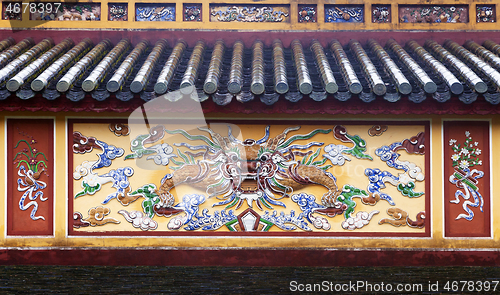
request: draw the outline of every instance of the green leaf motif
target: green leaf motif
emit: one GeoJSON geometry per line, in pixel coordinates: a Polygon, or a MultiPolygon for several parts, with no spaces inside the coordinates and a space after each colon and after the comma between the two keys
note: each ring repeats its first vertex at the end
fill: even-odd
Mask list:
{"type": "Polygon", "coordinates": [[[408,185],[401,183],[397,186],[398,191],[400,191],[402,195],[407,196],[411,198],[414,198],[422,196],[425,193],[421,192],[414,192],[413,190],[415,187],[415,183],[413,182],[409,182],[408,185]]]}
{"type": "Polygon", "coordinates": [[[91,186],[89,185],[85,182],[82,183],[82,184],[84,188],[83,191],[80,192],[76,194],[74,198],[76,199],[77,198],[86,195],[86,194],[93,195],[98,191],[101,189],[101,184],[97,183],[97,185],[95,186],[91,186]]]}

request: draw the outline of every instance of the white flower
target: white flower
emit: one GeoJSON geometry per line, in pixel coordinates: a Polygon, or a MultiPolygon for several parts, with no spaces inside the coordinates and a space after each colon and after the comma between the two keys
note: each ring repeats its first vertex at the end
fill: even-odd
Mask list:
{"type": "Polygon", "coordinates": [[[467,137],[469,137],[470,133],[469,131],[465,131],[466,138],[467,137]]]}
{"type": "Polygon", "coordinates": [[[457,9],[454,7],[450,7],[450,11],[453,12],[457,9]]]}
{"type": "Polygon", "coordinates": [[[476,148],[475,153],[477,155],[479,155],[483,152],[478,148],[476,148]]]}
{"type": "Polygon", "coordinates": [[[466,160],[462,160],[460,163],[460,167],[463,169],[465,169],[469,167],[469,162],[466,160]]]}
{"type": "Polygon", "coordinates": [[[451,146],[458,141],[454,139],[450,139],[449,144],[451,146]]]}
{"type": "Polygon", "coordinates": [[[426,8],[427,9],[423,9],[421,13],[422,16],[428,15],[430,13],[430,9],[426,8]]]}
{"type": "Polygon", "coordinates": [[[473,144],[470,144],[471,149],[473,146],[473,144]]]}
{"type": "Polygon", "coordinates": [[[457,154],[453,154],[455,155],[452,155],[451,159],[454,161],[458,161],[459,159],[459,155],[457,154]]]}
{"type": "Polygon", "coordinates": [[[474,145],[477,146],[478,144],[478,142],[474,142],[474,145]]]}
{"type": "Polygon", "coordinates": [[[466,148],[462,148],[460,154],[468,155],[469,153],[469,152],[466,148]]]}
{"type": "Polygon", "coordinates": [[[439,10],[441,8],[439,6],[435,6],[434,9],[435,10],[439,10]]]}
{"type": "Polygon", "coordinates": [[[482,165],[482,160],[479,160],[477,163],[477,165],[482,165]]]}

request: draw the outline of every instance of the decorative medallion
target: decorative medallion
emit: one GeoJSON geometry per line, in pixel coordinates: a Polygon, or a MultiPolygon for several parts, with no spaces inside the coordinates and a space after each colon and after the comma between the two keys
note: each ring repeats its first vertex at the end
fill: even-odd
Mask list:
{"type": "Polygon", "coordinates": [[[175,21],[175,4],[151,3],[136,3],[136,21],[175,21]]]}
{"type": "Polygon", "coordinates": [[[215,22],[289,22],[289,6],[264,5],[246,6],[241,5],[227,6],[212,5],[211,8],[211,17],[210,21],[215,22]]]}
{"type": "Polygon", "coordinates": [[[364,20],[364,6],[358,5],[325,5],[325,22],[329,23],[336,22],[347,22],[362,23],[364,20]]]}
{"type": "Polygon", "coordinates": [[[425,5],[399,5],[399,21],[402,23],[469,23],[468,14],[468,5],[459,5],[455,6],[451,5],[439,5],[435,6],[425,5]]]}
{"type": "Polygon", "coordinates": [[[128,19],[128,4],[126,3],[108,3],[109,10],[108,13],[108,19],[111,21],[127,21],[128,19]]]}
{"type": "Polygon", "coordinates": [[[496,22],[496,16],[495,5],[476,5],[476,20],[478,23],[481,22],[496,22]]]}
{"type": "Polygon", "coordinates": [[[301,23],[314,22],[312,23],[317,22],[316,9],[316,5],[299,5],[298,8],[299,9],[298,16],[298,22],[301,23]]]}
{"type": "Polygon", "coordinates": [[[202,4],[183,4],[184,6],[184,11],[183,9],[184,15],[184,21],[201,22],[202,20],[202,14],[201,12],[202,8],[202,4]]]}
{"type": "Polygon", "coordinates": [[[373,5],[372,8],[372,22],[375,23],[390,23],[391,21],[391,6],[389,5],[373,5]]]}

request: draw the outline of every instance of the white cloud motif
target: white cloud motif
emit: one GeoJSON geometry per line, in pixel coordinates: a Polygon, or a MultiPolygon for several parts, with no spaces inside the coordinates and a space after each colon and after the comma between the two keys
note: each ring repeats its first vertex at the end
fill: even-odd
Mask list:
{"type": "Polygon", "coordinates": [[[148,155],[147,160],[153,159],[155,163],[156,164],[165,166],[169,164],[169,160],[173,157],[177,157],[176,155],[172,154],[173,152],[173,147],[166,143],[161,143],[163,144],[158,144],[150,147],[149,149],[155,150],[156,154],[156,155],[149,156],[148,155]]]}
{"type": "Polygon", "coordinates": [[[355,217],[350,217],[346,219],[346,220],[342,222],[342,228],[348,230],[352,230],[359,229],[363,227],[368,224],[374,215],[379,213],[379,211],[375,210],[369,213],[364,211],[362,211],[358,212],[355,217]]]}
{"type": "Polygon", "coordinates": [[[134,211],[128,212],[125,210],[121,210],[117,212],[121,214],[122,214],[127,221],[131,223],[132,223],[133,227],[138,228],[139,228],[144,231],[146,231],[150,229],[153,230],[157,229],[158,225],[158,223],[149,217],[144,215],[142,212],[138,211],[134,211]]]}
{"type": "Polygon", "coordinates": [[[346,150],[350,149],[346,146],[342,145],[329,144],[323,148],[326,154],[322,155],[327,158],[331,161],[333,165],[337,165],[341,166],[345,164],[345,160],[350,161],[350,159],[341,153],[345,150],[346,150]]]}

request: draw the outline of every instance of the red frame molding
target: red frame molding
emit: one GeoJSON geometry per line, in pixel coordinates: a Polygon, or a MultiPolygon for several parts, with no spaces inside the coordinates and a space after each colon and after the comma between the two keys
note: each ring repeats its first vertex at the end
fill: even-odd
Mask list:
{"type": "Polygon", "coordinates": [[[135,265],[158,266],[269,266],[277,267],[284,266],[317,266],[322,267],[345,266],[389,266],[393,267],[420,266],[500,266],[500,250],[456,250],[434,249],[369,249],[365,250],[341,249],[326,250],[322,249],[254,249],[256,248],[242,250],[234,249],[217,249],[203,250],[182,248],[178,249],[143,249],[139,248],[115,249],[65,249],[56,248],[52,249],[23,250],[17,249],[0,249],[0,265],[95,265],[116,266],[135,265]]]}
{"type": "MultiPolygon", "coordinates": [[[[340,121],[300,121],[305,125],[315,125],[328,124],[329,126],[345,124],[356,125],[421,125],[425,126],[425,141],[427,144],[425,148],[425,211],[426,215],[425,222],[425,231],[416,233],[380,232],[373,233],[365,232],[360,233],[346,232],[327,233],[317,232],[210,232],[192,231],[188,232],[170,231],[156,231],[153,233],[141,231],[113,231],[93,232],[75,231],[73,227],[73,204],[74,200],[73,179],[73,149],[72,151],[74,126],[75,123],[126,123],[126,120],[120,119],[69,119],[67,122],[67,135],[68,141],[67,145],[68,159],[68,210],[67,223],[69,236],[108,236],[112,237],[121,236],[203,236],[211,237],[216,236],[226,237],[247,236],[270,237],[286,236],[291,237],[323,237],[327,238],[344,237],[414,237],[418,238],[431,236],[431,192],[430,187],[431,183],[430,150],[430,121],[377,121],[373,120],[365,121],[352,121],[348,120],[340,121]]],[[[231,119],[224,120],[206,120],[210,123],[232,123],[236,124],[240,123],[251,124],[269,124],[269,121],[255,120],[244,121],[231,119]]],[[[296,124],[296,122],[284,119],[276,122],[278,124],[296,124]]]]}

